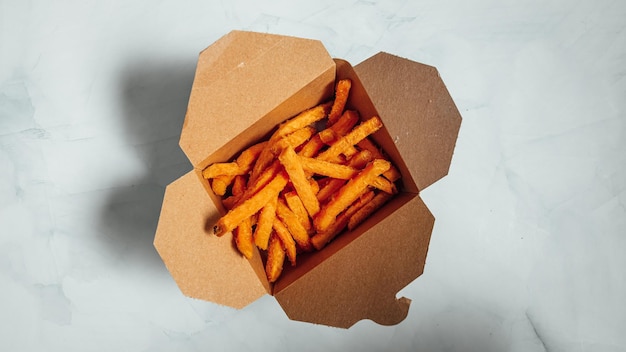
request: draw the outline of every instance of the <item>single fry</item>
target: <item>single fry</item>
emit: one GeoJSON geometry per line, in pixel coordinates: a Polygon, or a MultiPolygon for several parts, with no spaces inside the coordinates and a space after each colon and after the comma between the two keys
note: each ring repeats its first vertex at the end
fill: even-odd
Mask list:
{"type": "Polygon", "coordinates": [[[284,223],[282,223],[277,217],[273,224],[274,234],[280,238],[292,266],[296,266],[296,255],[297,251],[296,248],[296,244],[291,234],[287,228],[284,223]]]}
{"type": "Polygon", "coordinates": [[[347,79],[342,79],[337,82],[335,92],[335,98],[330,112],[328,118],[328,122],[329,126],[335,124],[343,112],[348,99],[349,93],[351,86],[351,80],[347,79]]]}
{"type": "Polygon", "coordinates": [[[267,250],[268,243],[272,230],[274,221],[276,218],[276,211],[277,197],[263,206],[259,213],[256,228],[254,234],[254,241],[257,246],[258,247],[263,250],[267,250]]]}
{"type": "Polygon", "coordinates": [[[251,197],[245,200],[245,201],[229,211],[228,213],[218,220],[217,224],[213,227],[214,233],[218,236],[220,236],[227,232],[231,231],[241,223],[242,221],[258,212],[262,207],[274,198],[276,198],[286,185],[288,181],[288,175],[284,172],[280,172],[264,187],[251,197]]]}
{"type": "Polygon", "coordinates": [[[385,177],[379,176],[374,179],[369,185],[382,191],[389,194],[395,194],[397,193],[397,189],[395,185],[387,179],[385,177]]]}
{"type": "Polygon", "coordinates": [[[360,209],[351,216],[348,222],[348,229],[351,230],[355,228],[378,209],[388,201],[393,195],[385,192],[381,192],[376,195],[373,199],[360,209]]]}
{"type": "Polygon", "coordinates": [[[240,197],[244,192],[246,187],[246,180],[244,176],[242,175],[236,175],[234,179],[231,193],[236,197],[240,197]]]}
{"type": "Polygon", "coordinates": [[[329,161],[338,161],[338,156],[351,148],[364,138],[375,132],[382,127],[382,121],[377,117],[373,117],[368,120],[360,124],[349,133],[333,144],[330,148],[318,155],[318,159],[329,161]]]}
{"type": "Polygon", "coordinates": [[[241,172],[245,174],[249,172],[262,151],[266,147],[269,142],[265,141],[256,144],[243,151],[240,155],[236,160],[241,172]]]}
{"type": "Polygon", "coordinates": [[[252,222],[250,216],[241,222],[236,228],[234,232],[235,241],[238,249],[246,258],[250,259],[253,255],[254,247],[252,232],[252,222]]]}
{"type": "Polygon", "coordinates": [[[283,244],[280,239],[274,234],[269,241],[269,246],[267,255],[266,270],[266,274],[269,282],[272,283],[276,281],[282,272],[285,255],[285,251],[283,248],[283,244]]]}
{"type": "Polygon", "coordinates": [[[339,190],[336,196],[329,201],[320,211],[318,215],[314,218],[314,226],[318,232],[323,232],[327,230],[338,214],[343,211],[366,191],[369,183],[389,168],[391,164],[387,161],[382,159],[375,159],[362,171],[339,190]]]}
{"type": "Polygon", "coordinates": [[[225,175],[232,175],[230,176],[238,175],[242,175],[246,173],[240,170],[239,165],[235,162],[231,162],[229,163],[215,163],[209,166],[203,170],[202,174],[204,178],[208,179],[212,179],[218,176],[225,175]]]}
{"type": "Polygon", "coordinates": [[[306,172],[339,179],[348,179],[356,174],[357,170],[349,166],[338,164],[333,163],[313,158],[309,158],[298,156],[298,159],[304,170],[306,172]]]}
{"type": "Polygon", "coordinates": [[[277,204],[276,213],[277,217],[281,220],[284,225],[286,225],[291,235],[300,248],[304,251],[309,251],[312,249],[308,233],[297,217],[286,204],[283,200],[279,198],[277,204]]]}
{"type": "Polygon", "coordinates": [[[279,157],[280,162],[282,163],[297,193],[300,197],[307,211],[312,218],[319,210],[319,203],[312,189],[304,171],[294,150],[289,146],[283,150],[279,157]]]}
{"type": "Polygon", "coordinates": [[[228,187],[232,182],[234,178],[234,176],[228,175],[221,175],[214,178],[211,183],[211,187],[214,193],[219,196],[224,196],[226,193],[228,187]]]}
{"type": "Polygon", "coordinates": [[[307,212],[303,204],[301,199],[299,197],[296,192],[289,192],[284,194],[285,201],[290,210],[293,212],[306,231],[307,233],[311,233],[312,229],[312,225],[307,212]]]}

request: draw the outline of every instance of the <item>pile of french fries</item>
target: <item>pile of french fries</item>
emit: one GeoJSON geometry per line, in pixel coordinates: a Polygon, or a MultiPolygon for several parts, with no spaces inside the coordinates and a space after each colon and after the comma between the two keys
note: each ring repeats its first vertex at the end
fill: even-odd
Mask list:
{"type": "Polygon", "coordinates": [[[256,247],[266,252],[266,274],[270,282],[275,282],[281,274],[285,257],[295,266],[297,253],[321,249],[346,228],[352,230],[397,193],[396,183],[400,178],[400,174],[369,137],[383,126],[381,120],[375,116],[361,122],[358,112],[345,109],[351,87],[351,80],[345,79],[337,81],[334,100],[305,111],[281,124],[269,139],[245,149],[233,162],[212,164],[203,170],[203,177],[210,181],[213,192],[222,197],[223,205],[228,211],[212,228],[217,237],[232,231],[238,249],[246,258],[251,258],[256,247]],[[312,126],[325,126],[319,131],[312,126]]]}

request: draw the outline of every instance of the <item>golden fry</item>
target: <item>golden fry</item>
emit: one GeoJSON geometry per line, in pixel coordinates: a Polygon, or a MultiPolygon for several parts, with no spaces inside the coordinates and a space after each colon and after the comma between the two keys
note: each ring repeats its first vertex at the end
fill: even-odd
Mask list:
{"type": "Polygon", "coordinates": [[[285,225],[277,217],[273,224],[274,234],[279,237],[285,249],[286,254],[289,259],[292,266],[296,266],[296,255],[297,251],[296,248],[296,244],[291,234],[285,225]]]}
{"type": "Polygon", "coordinates": [[[277,217],[281,220],[283,224],[287,226],[289,232],[295,241],[302,250],[307,251],[311,250],[310,238],[306,230],[297,217],[285,203],[282,199],[279,198],[277,204],[276,213],[277,217]]]}
{"type": "Polygon", "coordinates": [[[238,197],[239,197],[244,193],[246,186],[246,180],[244,176],[242,175],[236,175],[234,179],[232,188],[232,192],[233,196],[238,197]]]}
{"type": "Polygon", "coordinates": [[[312,189],[304,171],[294,150],[289,146],[283,150],[279,157],[280,162],[282,163],[297,193],[301,199],[310,216],[314,216],[319,210],[319,203],[312,189]]]}
{"type": "Polygon", "coordinates": [[[306,231],[310,233],[312,229],[312,226],[307,212],[303,204],[301,199],[299,197],[296,192],[289,192],[284,194],[285,201],[290,209],[296,216],[306,231]]]}
{"type": "Polygon", "coordinates": [[[389,194],[395,194],[397,193],[397,189],[395,185],[391,182],[385,178],[381,176],[375,178],[369,185],[382,191],[389,194]]]}
{"type": "Polygon", "coordinates": [[[349,132],[356,124],[360,120],[357,112],[348,109],[341,117],[338,121],[329,128],[321,131],[308,141],[302,148],[298,154],[305,157],[314,157],[325,144],[330,144],[324,142],[324,139],[328,139],[330,135],[334,138],[338,138],[349,132]]]}
{"type": "Polygon", "coordinates": [[[257,246],[258,247],[263,250],[267,250],[268,243],[272,230],[274,221],[276,218],[276,209],[277,199],[274,199],[269,202],[263,206],[259,213],[257,221],[257,225],[254,234],[254,241],[257,246]]]}
{"type": "Polygon", "coordinates": [[[351,80],[347,79],[342,79],[337,82],[335,92],[335,98],[330,112],[328,118],[328,122],[329,126],[335,124],[341,115],[344,109],[348,99],[349,93],[351,86],[351,80]]]}
{"type": "Polygon", "coordinates": [[[356,174],[357,170],[349,166],[333,163],[313,158],[307,158],[299,156],[298,155],[298,159],[303,168],[305,172],[313,173],[319,175],[326,176],[339,179],[348,179],[356,174]]]}
{"type": "Polygon", "coordinates": [[[290,146],[294,149],[301,145],[311,138],[315,132],[315,129],[311,127],[305,127],[283,137],[272,146],[271,150],[274,155],[279,155],[285,147],[290,146]]]}
{"type": "Polygon", "coordinates": [[[362,171],[339,190],[334,198],[333,198],[321,209],[319,213],[314,219],[314,226],[318,232],[323,232],[327,230],[338,214],[344,210],[364,193],[367,189],[369,183],[390,167],[390,162],[382,159],[375,159],[362,171]]]}
{"type": "MultiPolygon", "coordinates": [[[[372,153],[374,158],[379,159],[386,159],[376,145],[368,138],[364,138],[356,144],[363,150],[368,150],[372,153]]],[[[390,169],[383,173],[383,176],[389,180],[389,181],[394,182],[401,178],[401,174],[393,164],[390,169]]]]}
{"type": "Polygon", "coordinates": [[[218,176],[225,175],[232,175],[230,176],[246,174],[240,170],[239,165],[235,162],[231,162],[229,163],[215,163],[209,166],[203,170],[202,174],[204,178],[208,179],[212,179],[218,176]]]}
{"type": "Polygon", "coordinates": [[[243,151],[240,155],[236,160],[236,162],[240,168],[240,171],[244,174],[249,173],[256,160],[259,156],[263,149],[267,146],[268,142],[266,141],[254,145],[243,151]]]}
{"type": "Polygon", "coordinates": [[[232,182],[234,178],[234,176],[228,175],[222,175],[215,177],[211,182],[211,187],[214,193],[219,196],[223,196],[225,194],[228,187],[232,182]]]}
{"type": "Polygon", "coordinates": [[[285,250],[283,249],[283,245],[280,239],[274,234],[269,241],[269,246],[267,256],[266,269],[266,273],[269,283],[275,282],[282,273],[283,265],[285,257],[285,250]]]}
{"type": "Polygon", "coordinates": [[[242,221],[258,212],[262,207],[274,198],[276,198],[286,185],[288,181],[288,175],[284,172],[279,172],[268,184],[251,197],[247,199],[242,203],[232,209],[218,221],[213,230],[216,235],[220,236],[227,232],[231,231],[241,223],[242,221]]]}
{"type": "Polygon", "coordinates": [[[362,139],[375,132],[382,127],[382,121],[377,117],[372,117],[372,118],[360,124],[350,132],[333,144],[330,148],[318,155],[317,159],[334,162],[338,161],[338,156],[351,148],[362,139]]]}
{"type": "Polygon", "coordinates": [[[252,235],[252,224],[251,219],[252,218],[248,217],[241,222],[236,228],[234,232],[235,241],[238,249],[245,257],[249,259],[253,256],[254,246],[252,235]]]}
{"type": "Polygon", "coordinates": [[[392,196],[392,194],[382,192],[377,194],[374,198],[351,216],[348,222],[348,229],[352,230],[388,201],[392,196]]]}

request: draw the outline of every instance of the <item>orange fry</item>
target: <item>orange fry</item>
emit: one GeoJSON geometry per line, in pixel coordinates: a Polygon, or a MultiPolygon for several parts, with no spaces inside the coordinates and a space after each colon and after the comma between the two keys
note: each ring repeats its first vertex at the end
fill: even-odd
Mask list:
{"type": "Polygon", "coordinates": [[[287,256],[289,259],[292,266],[296,266],[296,244],[292,236],[287,228],[284,223],[282,223],[277,217],[273,224],[274,234],[279,237],[285,249],[287,256]]]}
{"type": "Polygon", "coordinates": [[[279,156],[279,160],[283,165],[298,195],[301,199],[310,216],[315,215],[319,210],[319,203],[306,177],[306,175],[293,148],[288,147],[283,150],[279,156]]]}
{"type": "Polygon", "coordinates": [[[337,82],[335,92],[335,98],[330,112],[328,118],[328,122],[329,126],[337,122],[343,111],[345,107],[348,98],[351,85],[351,80],[347,79],[342,79],[337,82]]]}
{"type": "Polygon", "coordinates": [[[209,166],[203,170],[202,174],[204,178],[208,179],[212,179],[218,176],[223,175],[242,175],[246,172],[241,171],[238,164],[235,162],[231,162],[229,163],[215,163],[209,166]]]}
{"type": "MultiPolygon", "coordinates": [[[[373,142],[368,138],[364,138],[356,144],[363,150],[369,150],[373,154],[374,158],[379,159],[387,159],[373,142]]],[[[401,178],[401,175],[397,168],[392,164],[391,168],[382,175],[390,181],[394,182],[401,178]]]]}
{"type": "Polygon", "coordinates": [[[380,176],[376,178],[369,184],[369,185],[382,191],[389,194],[395,194],[397,193],[397,189],[395,185],[387,179],[381,176],[380,176]]]}
{"type": "Polygon", "coordinates": [[[244,192],[246,187],[246,180],[244,176],[242,175],[239,175],[235,176],[233,184],[232,191],[233,196],[237,197],[241,196],[244,192]]]}
{"type": "Polygon", "coordinates": [[[323,232],[327,230],[338,214],[339,214],[363,194],[367,189],[369,183],[390,167],[390,162],[382,159],[376,159],[368,164],[365,169],[352,179],[337,192],[336,196],[329,201],[320,211],[318,215],[314,218],[314,226],[318,232],[323,232]]]}
{"type": "Polygon", "coordinates": [[[234,232],[235,241],[238,249],[245,257],[249,259],[253,256],[254,246],[252,235],[252,224],[251,219],[252,218],[248,217],[241,222],[236,228],[234,232]]]}
{"type": "Polygon", "coordinates": [[[333,136],[333,140],[348,133],[356,124],[359,120],[359,116],[357,112],[352,110],[347,110],[335,124],[329,128],[321,131],[308,141],[302,148],[298,154],[305,157],[314,157],[324,145],[329,143],[324,143],[324,138],[328,139],[329,136],[333,136]],[[334,137],[336,135],[339,137],[334,137]]]}
{"type": "Polygon", "coordinates": [[[282,199],[279,198],[277,203],[276,214],[279,219],[286,225],[291,235],[300,248],[305,251],[312,250],[309,236],[306,230],[303,226],[298,218],[285,203],[282,199]]]}
{"type": "Polygon", "coordinates": [[[285,255],[285,250],[283,249],[283,245],[280,239],[274,234],[269,241],[269,247],[267,255],[266,270],[266,274],[269,282],[271,283],[276,281],[282,272],[285,255]]]}
{"type": "Polygon", "coordinates": [[[382,127],[382,121],[377,117],[372,117],[372,118],[360,124],[349,133],[337,141],[332,146],[317,157],[319,159],[327,161],[337,161],[339,155],[354,147],[354,145],[367,136],[375,132],[382,127]]]}
{"type": "Polygon", "coordinates": [[[214,193],[219,196],[223,196],[225,194],[228,187],[232,182],[234,178],[234,176],[230,175],[222,175],[215,177],[211,182],[211,187],[214,193]]]}
{"type": "Polygon", "coordinates": [[[255,161],[259,156],[262,151],[269,142],[265,141],[256,144],[243,151],[240,155],[236,160],[236,162],[240,168],[240,169],[244,174],[249,172],[253,165],[255,161]]]}
{"type": "Polygon", "coordinates": [[[371,201],[366,204],[360,209],[353,214],[350,218],[347,225],[349,230],[352,230],[388,201],[392,196],[392,194],[381,192],[376,195],[371,201]]]}
{"type": "Polygon", "coordinates": [[[351,167],[344,165],[329,162],[313,158],[309,158],[298,156],[298,159],[303,168],[305,172],[307,172],[339,179],[348,179],[356,174],[357,170],[351,167]]]}
{"type": "Polygon", "coordinates": [[[269,202],[263,206],[259,213],[257,224],[254,234],[254,241],[257,246],[263,250],[267,250],[268,243],[272,230],[274,221],[276,218],[276,205],[277,199],[274,199],[269,202]]]}
{"type": "Polygon", "coordinates": [[[284,194],[285,200],[289,208],[296,216],[302,225],[309,234],[312,230],[312,226],[307,212],[301,200],[296,192],[289,192],[284,194]]]}
{"type": "Polygon", "coordinates": [[[241,223],[242,221],[258,212],[262,207],[274,198],[276,198],[286,185],[288,181],[288,175],[284,172],[280,172],[264,187],[251,197],[247,199],[237,206],[229,211],[228,213],[219,219],[213,230],[216,235],[220,236],[227,232],[231,231],[241,223]]]}
{"type": "Polygon", "coordinates": [[[274,155],[278,155],[285,147],[290,146],[295,149],[296,148],[311,138],[315,132],[315,129],[311,127],[305,127],[283,137],[272,146],[271,150],[274,155]]]}

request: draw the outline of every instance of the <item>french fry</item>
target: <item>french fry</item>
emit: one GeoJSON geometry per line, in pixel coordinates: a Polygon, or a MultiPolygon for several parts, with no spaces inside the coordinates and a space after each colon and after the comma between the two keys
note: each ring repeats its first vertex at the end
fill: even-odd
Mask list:
{"type": "Polygon", "coordinates": [[[277,203],[276,212],[277,216],[288,229],[291,235],[300,248],[304,251],[309,251],[312,249],[308,233],[297,217],[286,204],[283,199],[279,198],[277,203]]]}
{"type": "MultiPolygon", "coordinates": [[[[330,179],[319,191],[316,195],[320,203],[324,202],[330,197],[338,191],[346,182],[345,180],[341,179],[330,179]]],[[[373,160],[372,153],[366,150],[361,150],[350,159],[348,163],[348,166],[358,170],[362,169],[368,163],[373,160]]]]}
{"type": "Polygon", "coordinates": [[[296,254],[297,256],[296,243],[291,234],[285,225],[277,217],[273,224],[274,234],[280,238],[284,246],[286,254],[289,259],[292,266],[296,266],[296,254]]]}
{"type": "Polygon", "coordinates": [[[339,179],[348,179],[356,174],[357,170],[349,166],[333,163],[313,158],[309,158],[298,156],[298,159],[304,171],[306,172],[334,178],[339,179]]]}
{"type": "Polygon", "coordinates": [[[337,161],[339,155],[343,153],[350,148],[354,148],[354,145],[369,135],[375,132],[382,127],[382,123],[379,117],[373,117],[368,120],[363,122],[356,127],[349,133],[333,144],[330,148],[318,155],[318,159],[329,161],[337,161]]]}
{"type": "Polygon", "coordinates": [[[231,162],[229,163],[215,163],[211,165],[204,169],[202,173],[203,177],[207,179],[211,179],[223,175],[228,175],[232,176],[237,175],[242,175],[246,172],[241,172],[239,165],[235,162],[231,162]]]}
{"type": "Polygon", "coordinates": [[[355,213],[374,198],[374,191],[368,191],[360,197],[353,204],[349,206],[347,210],[340,214],[337,218],[327,230],[323,232],[319,232],[311,238],[311,242],[316,249],[320,250],[338,234],[348,225],[349,221],[355,213]]]}
{"type": "Polygon", "coordinates": [[[296,192],[288,192],[284,194],[285,201],[290,210],[294,213],[308,234],[312,232],[312,226],[308,214],[303,204],[301,199],[299,197],[296,192]]]}
{"type": "Polygon", "coordinates": [[[290,146],[294,149],[301,145],[311,138],[315,132],[315,129],[311,127],[305,127],[295,131],[288,135],[283,137],[272,146],[271,149],[273,155],[279,155],[285,147],[290,146]]]}
{"type": "Polygon", "coordinates": [[[301,199],[310,216],[314,216],[319,210],[319,203],[306,177],[305,173],[293,148],[288,147],[283,150],[279,156],[279,159],[288,174],[291,181],[297,193],[301,199]]]}
{"type": "Polygon", "coordinates": [[[214,178],[211,183],[211,187],[214,193],[219,196],[224,196],[226,193],[228,187],[232,182],[234,178],[234,176],[228,175],[221,175],[214,178]]]}
{"type": "Polygon", "coordinates": [[[390,168],[390,162],[382,159],[375,159],[362,171],[339,190],[336,196],[329,201],[320,211],[318,215],[314,218],[314,226],[318,232],[323,232],[327,230],[338,214],[344,210],[357,199],[366,191],[369,183],[385,171],[390,168]]]}
{"type": "MultiPolygon", "coordinates": [[[[363,150],[367,150],[371,152],[375,159],[386,159],[376,145],[368,138],[364,138],[356,144],[363,150]]],[[[389,180],[389,181],[394,182],[401,178],[401,174],[393,164],[390,169],[383,173],[383,176],[389,180]]]]}
{"type": "Polygon", "coordinates": [[[227,232],[231,231],[241,223],[242,221],[258,212],[263,206],[269,202],[279,194],[287,184],[288,180],[287,174],[283,171],[278,173],[268,184],[251,197],[247,199],[242,203],[232,209],[225,215],[219,219],[213,229],[215,235],[220,236],[227,232]]]}
{"type": "Polygon", "coordinates": [[[388,201],[392,196],[392,194],[381,192],[376,195],[371,201],[366,204],[360,209],[353,214],[350,218],[347,226],[350,231],[355,228],[367,218],[388,201]]]}
{"type": "Polygon", "coordinates": [[[324,142],[324,139],[328,139],[332,136],[333,140],[339,138],[333,136],[342,136],[349,132],[356,124],[359,120],[359,116],[357,112],[352,110],[347,110],[338,121],[329,128],[321,131],[308,141],[302,148],[298,154],[305,157],[314,157],[324,145],[329,144],[324,142]]]}
{"type": "Polygon", "coordinates": [[[269,241],[269,246],[267,255],[266,270],[266,274],[269,282],[271,283],[275,282],[282,273],[283,265],[285,257],[285,251],[283,247],[283,244],[280,239],[274,234],[269,241]]]}
{"type": "Polygon", "coordinates": [[[244,192],[246,187],[246,180],[244,176],[242,175],[236,175],[234,179],[231,193],[236,197],[240,197],[244,192]]]}
{"type": "Polygon", "coordinates": [[[349,93],[351,86],[351,80],[347,79],[342,79],[337,82],[335,92],[335,98],[330,112],[328,118],[328,122],[329,126],[335,124],[341,115],[348,99],[349,93]]]}
{"type": "Polygon", "coordinates": [[[389,194],[395,194],[397,193],[397,189],[395,185],[383,176],[378,176],[380,177],[375,178],[369,185],[382,191],[389,194]]]}
{"type": "Polygon", "coordinates": [[[254,241],[257,246],[258,247],[263,250],[267,250],[268,243],[272,230],[274,221],[276,218],[276,211],[277,197],[263,206],[259,213],[257,224],[254,234],[254,241]]]}
{"type": "Polygon", "coordinates": [[[235,241],[238,249],[245,257],[249,259],[253,256],[254,246],[252,234],[252,225],[250,216],[241,221],[234,232],[235,241]]]}
{"type": "Polygon", "coordinates": [[[236,160],[241,172],[245,174],[249,172],[262,151],[266,147],[268,143],[266,140],[265,142],[261,142],[254,145],[243,151],[240,155],[236,160]]]}

